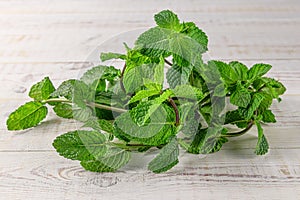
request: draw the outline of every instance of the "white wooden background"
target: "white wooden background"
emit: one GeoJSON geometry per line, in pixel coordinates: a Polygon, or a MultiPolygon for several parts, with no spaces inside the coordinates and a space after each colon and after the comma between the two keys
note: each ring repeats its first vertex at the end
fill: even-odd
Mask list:
{"type": "Polygon", "coordinates": [[[114,0],[107,1],[91,0],[55,0],[51,1],[29,0],[0,0],[0,199],[104,199],[231,199],[300,199],[300,86],[300,0],[225,0],[188,0],[182,1],[172,0],[168,1],[114,0]],[[180,158],[180,164],[167,173],[157,175],[147,171],[144,166],[154,155],[150,153],[143,156],[137,155],[129,165],[116,173],[92,173],[84,171],[77,162],[64,159],[57,154],[51,145],[53,139],[59,134],[76,128],[76,123],[56,118],[53,114],[37,128],[28,131],[8,132],[5,126],[6,119],[10,112],[26,101],[29,86],[46,76],[50,76],[56,85],[65,79],[78,77],[79,70],[90,66],[87,57],[104,41],[121,32],[153,26],[153,14],[165,8],[174,10],[185,21],[195,21],[209,36],[209,56],[227,61],[238,59],[249,65],[262,61],[274,65],[269,75],[282,81],[288,88],[281,104],[274,103],[273,108],[277,116],[278,123],[264,127],[271,146],[271,152],[263,157],[253,155],[256,139],[256,130],[252,130],[248,134],[232,140],[224,146],[222,151],[205,157],[182,154],[180,158]]]}

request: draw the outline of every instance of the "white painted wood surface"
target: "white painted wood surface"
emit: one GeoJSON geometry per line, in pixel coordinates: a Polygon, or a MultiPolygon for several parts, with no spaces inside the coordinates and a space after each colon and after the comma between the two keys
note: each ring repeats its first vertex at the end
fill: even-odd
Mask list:
{"type": "MultiPolygon", "coordinates": [[[[0,199],[164,199],[300,199],[300,91],[300,0],[258,0],[248,1],[234,0],[220,1],[216,0],[162,1],[116,0],[106,1],[92,0],[82,1],[78,0],[30,1],[13,0],[7,1],[2,0],[0,4],[0,166],[0,199]],[[45,76],[50,76],[57,85],[64,79],[76,78],[83,69],[89,67],[95,59],[91,54],[101,43],[122,32],[153,26],[152,15],[165,7],[177,12],[181,19],[195,21],[209,35],[209,56],[216,59],[229,60],[238,59],[249,65],[262,61],[274,65],[269,75],[280,80],[287,86],[288,90],[281,103],[272,105],[278,120],[277,124],[265,126],[265,131],[270,143],[271,151],[265,156],[260,157],[253,154],[256,138],[254,129],[248,134],[230,141],[220,152],[204,157],[182,154],[179,165],[167,173],[157,175],[147,171],[145,165],[155,155],[149,152],[144,156],[138,155],[124,168],[118,172],[102,174],[86,172],[80,166],[78,162],[66,160],[55,153],[51,145],[52,141],[57,135],[76,128],[76,122],[56,118],[52,113],[40,126],[30,130],[14,133],[6,131],[5,122],[10,112],[27,100],[28,87],[45,76]]],[[[115,41],[106,48],[118,48],[122,41],[115,41]]]]}

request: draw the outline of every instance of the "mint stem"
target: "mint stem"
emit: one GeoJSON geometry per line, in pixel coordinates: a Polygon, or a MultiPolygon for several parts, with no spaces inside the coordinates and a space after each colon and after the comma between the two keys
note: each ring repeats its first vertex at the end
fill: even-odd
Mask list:
{"type": "Polygon", "coordinates": [[[237,132],[229,133],[227,133],[223,136],[228,137],[233,137],[240,136],[244,134],[249,130],[250,130],[254,123],[255,122],[251,121],[246,128],[241,131],[237,132]]]}
{"type": "MultiPolygon", "coordinates": [[[[124,113],[122,112],[127,112],[127,110],[125,109],[113,107],[106,105],[96,103],[92,102],[86,102],[86,104],[87,106],[94,107],[98,108],[112,111],[117,112],[124,113]]],[[[73,103],[70,100],[62,98],[53,98],[51,99],[50,99],[42,101],[42,103],[61,102],[62,103],[73,103]]]]}
{"type": "Polygon", "coordinates": [[[174,111],[176,116],[176,120],[175,124],[177,127],[180,123],[179,112],[176,104],[172,98],[169,98],[168,100],[170,103],[174,111]]]}

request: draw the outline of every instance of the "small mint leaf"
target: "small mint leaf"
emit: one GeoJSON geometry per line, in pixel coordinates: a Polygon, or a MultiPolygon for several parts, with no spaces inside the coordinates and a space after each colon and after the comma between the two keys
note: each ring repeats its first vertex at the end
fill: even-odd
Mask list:
{"type": "Polygon", "coordinates": [[[101,61],[104,62],[108,60],[115,59],[119,59],[124,60],[126,59],[126,55],[117,53],[107,52],[109,53],[101,53],[100,56],[101,61]]]}
{"type": "Polygon", "coordinates": [[[241,85],[239,84],[234,92],[231,94],[230,99],[230,103],[232,103],[234,105],[245,108],[247,107],[251,100],[251,96],[249,91],[241,85]]]}
{"type": "Polygon", "coordinates": [[[269,145],[265,136],[264,136],[262,127],[260,123],[256,121],[255,123],[257,127],[258,133],[258,141],[256,146],[255,153],[258,155],[263,155],[267,153],[269,149],[269,145]]]}

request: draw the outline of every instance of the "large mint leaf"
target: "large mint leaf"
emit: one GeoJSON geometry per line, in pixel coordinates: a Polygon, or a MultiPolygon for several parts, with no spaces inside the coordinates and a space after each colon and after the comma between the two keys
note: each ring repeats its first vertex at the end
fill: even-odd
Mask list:
{"type": "Polygon", "coordinates": [[[176,30],[180,31],[181,27],[181,25],[178,18],[176,14],[169,10],[163,10],[154,16],[155,21],[158,26],[162,28],[164,28],[176,30]]]}
{"type": "Polygon", "coordinates": [[[187,23],[183,23],[183,27],[181,33],[183,33],[187,35],[196,41],[200,45],[203,47],[203,51],[198,53],[203,53],[207,51],[208,50],[207,45],[208,47],[208,39],[207,35],[192,22],[185,22],[187,23]]]}
{"type": "Polygon", "coordinates": [[[117,117],[114,124],[115,128],[114,133],[115,136],[125,141],[132,141],[141,143],[145,145],[157,146],[166,143],[171,136],[176,134],[176,129],[174,125],[174,113],[172,109],[166,106],[159,106],[153,114],[152,113],[151,122],[144,126],[140,126],[135,123],[131,116],[129,112],[124,113],[117,117]]]}
{"type": "Polygon", "coordinates": [[[73,112],[72,105],[67,103],[58,103],[60,104],[56,104],[53,108],[53,109],[57,116],[64,118],[70,119],[73,118],[73,112]]]}
{"type": "Polygon", "coordinates": [[[164,172],[170,169],[176,165],[179,161],[178,162],[179,150],[178,143],[176,138],[172,138],[170,142],[161,149],[159,154],[149,163],[148,168],[150,170],[154,172],[155,173],[159,173],[164,172]]]}
{"type": "Polygon", "coordinates": [[[52,83],[49,78],[50,77],[45,77],[43,80],[37,83],[31,87],[29,94],[30,97],[37,101],[46,100],[51,96],[51,93],[55,91],[55,89],[52,83]]]}
{"type": "Polygon", "coordinates": [[[10,114],[6,122],[8,130],[21,130],[33,127],[39,124],[46,116],[48,111],[46,106],[39,102],[27,102],[27,103],[21,106],[16,110],[10,114]]]}
{"type": "Polygon", "coordinates": [[[105,155],[96,159],[92,160],[82,160],[80,164],[87,170],[95,172],[114,172],[128,163],[131,157],[131,153],[122,149],[114,147],[110,147],[107,151],[105,155]]]}
{"type": "Polygon", "coordinates": [[[229,65],[235,72],[238,77],[238,79],[242,81],[246,81],[248,79],[248,75],[247,74],[248,70],[247,66],[240,62],[236,61],[233,61],[229,63],[229,65]]]}
{"type": "Polygon", "coordinates": [[[231,85],[236,83],[239,78],[234,69],[227,64],[223,62],[219,61],[217,61],[211,60],[213,61],[209,61],[208,64],[210,68],[215,69],[217,68],[219,71],[222,78],[225,82],[227,85],[231,85]]]}
{"type": "Polygon", "coordinates": [[[54,140],[53,145],[57,152],[62,156],[69,159],[82,161],[85,160],[89,160],[103,156],[106,152],[107,151],[106,142],[106,137],[102,134],[98,132],[94,131],[87,131],[79,130],[77,131],[69,132],[59,136],[54,140]]]}
{"type": "Polygon", "coordinates": [[[166,75],[167,81],[169,84],[170,88],[174,88],[179,85],[183,85],[188,83],[190,75],[193,69],[193,66],[191,65],[189,65],[185,67],[183,67],[174,63],[172,67],[168,70],[166,75]]]}
{"type": "Polygon", "coordinates": [[[189,62],[193,65],[195,65],[197,60],[201,57],[201,52],[205,52],[205,47],[189,36],[183,33],[179,33],[173,30],[158,27],[154,27],[145,32],[139,36],[135,43],[136,47],[135,48],[139,50],[144,54],[151,57],[158,57],[162,56],[165,57],[171,53],[174,55],[178,55],[189,62]]]}
{"type": "Polygon", "coordinates": [[[138,92],[130,99],[130,103],[133,103],[141,100],[155,95],[159,95],[160,94],[160,90],[156,90],[157,89],[153,90],[142,90],[138,92]]]}
{"type": "Polygon", "coordinates": [[[193,100],[197,100],[198,101],[202,99],[204,95],[203,94],[201,90],[197,88],[190,85],[178,85],[173,89],[171,90],[174,94],[175,97],[179,97],[186,98],[193,100]]]}
{"type": "Polygon", "coordinates": [[[251,96],[249,91],[240,84],[238,84],[235,91],[231,94],[230,99],[230,103],[232,103],[234,105],[245,108],[247,107],[251,100],[251,96]]]}
{"type": "Polygon", "coordinates": [[[139,91],[144,84],[146,83],[145,80],[152,80],[152,82],[155,82],[154,77],[154,71],[157,65],[160,65],[155,63],[150,63],[148,64],[144,64],[140,66],[134,66],[136,67],[129,69],[131,70],[126,70],[126,71],[123,78],[123,82],[126,92],[131,93],[133,93],[139,91]]]}
{"type": "Polygon", "coordinates": [[[272,66],[268,64],[258,63],[260,64],[256,64],[252,66],[248,72],[248,79],[252,81],[256,80],[255,79],[260,77],[267,73],[272,67],[272,66]]]}

